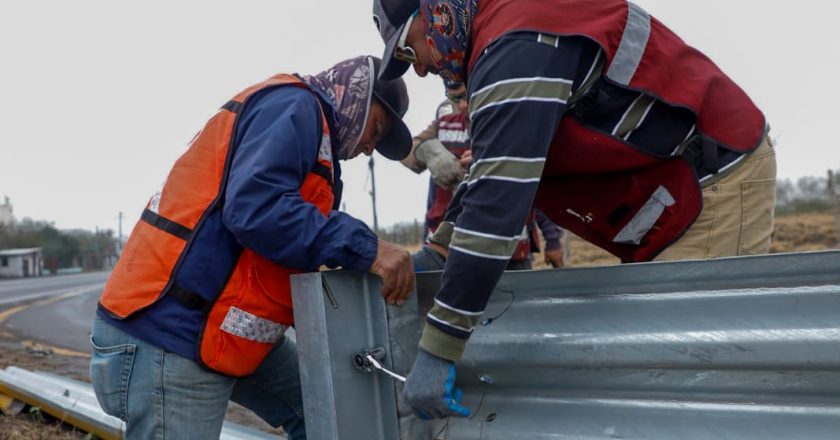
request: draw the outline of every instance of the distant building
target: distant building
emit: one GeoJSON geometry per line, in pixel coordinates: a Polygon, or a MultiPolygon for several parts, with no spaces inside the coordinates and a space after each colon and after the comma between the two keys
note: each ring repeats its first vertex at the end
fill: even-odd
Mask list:
{"type": "Polygon", "coordinates": [[[13,211],[11,203],[10,205],[10,200],[8,196],[6,196],[4,202],[0,207],[0,225],[8,225],[12,222],[13,218],[13,211]]]}
{"type": "Polygon", "coordinates": [[[43,274],[43,261],[41,248],[28,248],[26,249],[12,249],[0,250],[0,278],[22,278],[40,276],[43,274]]]}

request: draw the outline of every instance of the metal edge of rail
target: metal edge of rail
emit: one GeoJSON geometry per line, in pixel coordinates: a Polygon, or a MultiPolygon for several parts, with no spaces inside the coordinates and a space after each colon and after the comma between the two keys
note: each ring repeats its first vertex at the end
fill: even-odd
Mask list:
{"type": "Polygon", "coordinates": [[[120,420],[107,415],[98,408],[91,408],[90,405],[78,406],[83,397],[76,389],[72,394],[70,390],[75,382],[68,382],[71,386],[65,387],[64,391],[59,391],[60,387],[54,385],[44,386],[43,375],[14,367],[9,367],[5,370],[0,370],[0,392],[34,407],[37,407],[59,420],[74,426],[84,431],[92,433],[105,440],[117,440],[123,438],[123,426],[120,420]]]}

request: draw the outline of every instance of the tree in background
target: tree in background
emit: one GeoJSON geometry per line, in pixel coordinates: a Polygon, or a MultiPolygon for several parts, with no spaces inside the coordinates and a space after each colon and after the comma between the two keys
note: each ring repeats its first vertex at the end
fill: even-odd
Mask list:
{"type": "Polygon", "coordinates": [[[781,215],[794,213],[813,212],[829,212],[832,208],[832,203],[830,194],[828,190],[827,177],[804,176],[794,181],[790,179],[782,179],[778,180],[776,190],[776,214],[781,215]]]}
{"type": "Polygon", "coordinates": [[[78,266],[88,270],[97,270],[106,269],[111,267],[116,258],[117,241],[112,230],[98,230],[94,232],[83,230],[77,230],[67,231],[67,234],[75,239],[79,244],[78,266]]]}
{"type": "Polygon", "coordinates": [[[401,222],[385,228],[381,228],[376,232],[381,239],[404,246],[417,245],[421,244],[423,240],[423,227],[416,219],[412,222],[401,222]]]}
{"type": "Polygon", "coordinates": [[[65,268],[77,267],[87,270],[96,270],[108,268],[116,257],[116,241],[111,230],[91,232],[82,230],[62,231],[55,228],[52,223],[27,219],[0,227],[0,249],[27,248],[41,247],[45,268],[54,274],[58,269],[65,268]]]}
{"type": "Polygon", "coordinates": [[[840,245],[840,181],[839,172],[830,170],[827,172],[828,190],[829,196],[831,200],[834,213],[835,223],[835,231],[836,241],[839,247],[840,245]]]}

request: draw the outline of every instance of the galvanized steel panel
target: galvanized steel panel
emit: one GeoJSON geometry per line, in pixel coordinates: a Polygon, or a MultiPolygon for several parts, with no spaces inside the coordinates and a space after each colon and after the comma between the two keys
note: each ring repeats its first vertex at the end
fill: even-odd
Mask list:
{"type": "MultiPolygon", "coordinates": [[[[400,437],[397,419],[396,392],[391,379],[363,373],[354,368],[353,356],[360,351],[377,346],[390,347],[386,306],[379,294],[379,279],[350,272],[327,272],[293,276],[292,281],[296,334],[300,363],[307,437],[320,440],[354,439],[377,440],[394,440],[400,437]]],[[[383,362],[390,367],[390,358],[383,362]]]]}
{"type": "MultiPolygon", "coordinates": [[[[458,385],[464,389],[466,405],[476,411],[472,417],[439,422],[430,427],[437,437],[455,440],[603,438],[644,439],[707,438],[740,439],[840,439],[840,251],[669,263],[655,263],[505,274],[493,295],[481,326],[477,327],[458,370],[458,385]]],[[[404,374],[411,363],[421,315],[412,301],[406,309],[391,310],[390,335],[372,334],[367,337],[391,348],[391,362],[404,374]]],[[[440,281],[438,273],[418,275],[419,311],[427,309],[440,281]]],[[[431,438],[401,407],[402,440],[431,438]]],[[[383,303],[362,276],[356,275],[358,289],[344,300],[383,303]]],[[[349,332],[373,327],[359,323],[368,318],[358,312],[343,324],[332,324],[349,332]]],[[[354,410],[348,399],[335,405],[336,414],[354,410]]],[[[377,379],[358,373],[344,379],[366,383],[377,379]]],[[[353,439],[362,437],[342,436],[329,438],[353,439]]]]}

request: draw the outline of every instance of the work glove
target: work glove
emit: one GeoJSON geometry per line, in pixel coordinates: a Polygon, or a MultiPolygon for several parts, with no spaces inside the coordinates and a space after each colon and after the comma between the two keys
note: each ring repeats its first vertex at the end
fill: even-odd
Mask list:
{"type": "Polygon", "coordinates": [[[444,418],[451,416],[466,417],[470,416],[470,409],[460,405],[462,394],[460,389],[454,388],[455,376],[455,364],[451,361],[440,358],[420,349],[413,367],[406,380],[403,392],[405,398],[419,418],[426,420],[444,418]]]}
{"type": "Polygon", "coordinates": [[[446,260],[443,256],[428,246],[423,246],[420,250],[412,254],[411,255],[412,262],[414,267],[415,273],[440,270],[444,269],[446,260]]]}
{"type": "Polygon", "coordinates": [[[432,176],[433,181],[439,186],[443,188],[451,188],[459,184],[465,175],[465,170],[460,164],[459,159],[453,154],[437,139],[429,139],[421,143],[415,148],[414,153],[415,157],[421,162],[425,164],[432,176]]]}

